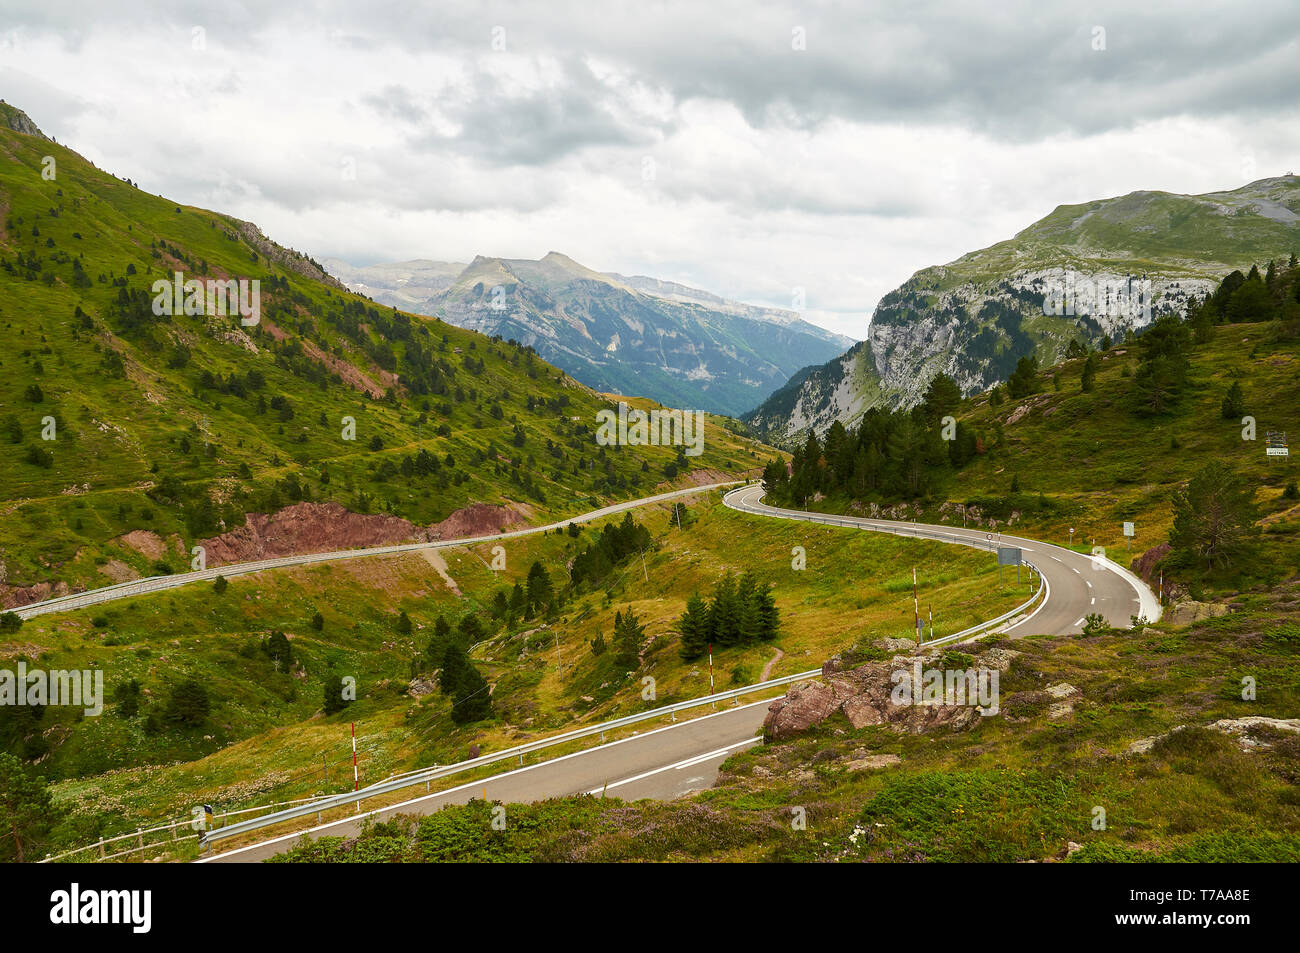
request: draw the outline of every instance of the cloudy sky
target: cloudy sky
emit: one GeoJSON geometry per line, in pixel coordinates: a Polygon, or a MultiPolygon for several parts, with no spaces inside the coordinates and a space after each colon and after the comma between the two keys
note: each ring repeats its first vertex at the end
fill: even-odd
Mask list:
{"type": "Polygon", "coordinates": [[[1141,189],[1211,192],[1300,168],[1300,5],[1291,0],[1185,3],[998,3],[990,13],[961,2],[837,3],[446,3],[82,2],[6,2],[0,21],[0,97],[25,109],[48,135],[151,192],[255,221],[274,239],[314,255],[364,264],[414,258],[466,261],[475,254],[536,258],[556,249],[595,269],[677,280],[742,300],[786,308],[803,288],[809,320],[861,338],[877,299],[916,271],[1010,236],[1056,206],[1141,189]]]}

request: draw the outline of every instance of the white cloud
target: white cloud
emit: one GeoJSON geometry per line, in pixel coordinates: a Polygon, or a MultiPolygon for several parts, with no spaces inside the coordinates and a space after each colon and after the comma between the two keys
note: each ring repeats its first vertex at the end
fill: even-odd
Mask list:
{"type": "Polygon", "coordinates": [[[151,191],[255,221],[284,245],[361,264],[418,257],[466,261],[475,254],[536,258],[554,248],[596,269],[674,279],[746,301],[789,307],[794,287],[804,288],[810,320],[861,337],[875,301],[917,269],[1006,238],[1059,205],[1140,189],[1206,192],[1299,168],[1296,10],[1279,2],[1247,21],[1230,4],[1206,3],[1204,18],[1179,10],[1133,13],[1125,3],[1066,5],[1043,14],[1035,3],[988,16],[957,4],[936,7],[922,23],[906,3],[866,15],[832,5],[712,8],[670,4],[606,7],[500,6],[432,12],[399,5],[321,4],[263,12],[242,5],[138,6],[110,18],[95,4],[48,4],[0,34],[2,94],[62,142],[151,191]],[[1093,24],[1107,26],[1107,50],[1089,47],[1093,24]],[[790,50],[791,28],[807,29],[808,50],[790,50]],[[492,50],[492,27],[505,26],[506,52],[492,50]],[[205,50],[191,46],[195,25],[205,28],[205,50]]]}

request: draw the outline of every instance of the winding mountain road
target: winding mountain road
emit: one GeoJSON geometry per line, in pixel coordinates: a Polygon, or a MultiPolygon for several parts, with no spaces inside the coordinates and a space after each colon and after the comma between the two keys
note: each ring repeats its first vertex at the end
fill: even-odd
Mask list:
{"type": "MultiPolygon", "coordinates": [[[[419,796],[395,805],[205,858],[202,862],[250,862],[262,860],[288,849],[303,837],[354,836],[367,819],[383,820],[399,813],[421,814],[480,797],[509,804],[584,793],[606,793],[631,801],[643,798],[670,799],[712,786],[720,766],[731,755],[760,742],[756,735],[767,713],[767,698],[518,769],[486,779],[419,796]]],[[[746,485],[726,493],[724,502],[729,508],[762,517],[805,521],[948,542],[990,550],[1000,546],[1019,546],[1027,562],[1039,570],[1048,590],[1036,609],[1001,631],[1014,638],[1034,634],[1065,634],[1080,631],[1087,614],[1100,613],[1113,625],[1126,628],[1134,615],[1157,621],[1161,610],[1153,593],[1135,575],[1103,557],[1095,558],[1053,544],[975,529],[864,518],[844,517],[766,506],[760,485],[746,485]]],[[[680,491],[597,511],[606,514],[684,494],[680,491]]],[[[733,485],[717,483],[694,492],[733,485]]],[[[457,540],[438,545],[457,545],[475,541],[457,540]]]]}
{"type": "Polygon", "coordinates": [[[1069,634],[1081,632],[1087,614],[1100,613],[1113,627],[1128,628],[1133,616],[1142,616],[1152,622],[1158,621],[1162,610],[1153,592],[1137,576],[1103,556],[1096,557],[1052,544],[982,529],[833,515],[774,507],[762,503],[763,489],[758,485],[749,485],[727,492],[723,503],[734,509],[761,516],[804,521],[942,541],[994,551],[998,547],[1019,547],[1023,558],[1042,574],[1049,591],[1040,609],[1003,631],[1014,638],[1032,634],[1069,634]]]}
{"type": "Polygon", "coordinates": [[[583,523],[647,505],[733,486],[740,481],[732,481],[690,487],[608,506],[542,526],[531,526],[521,530],[475,537],[461,537],[438,540],[296,555],[210,567],[186,573],[149,577],[53,598],[10,609],[25,620],[46,613],[68,611],[106,602],[170,589],[223,576],[228,578],[285,567],[472,545],[550,532],[573,523],[583,523]]]}

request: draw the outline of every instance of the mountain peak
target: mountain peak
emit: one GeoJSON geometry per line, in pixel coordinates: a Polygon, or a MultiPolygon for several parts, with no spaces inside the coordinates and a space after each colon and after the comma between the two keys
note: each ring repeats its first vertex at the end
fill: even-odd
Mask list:
{"type": "Polygon", "coordinates": [[[10,129],[24,134],[36,136],[44,139],[48,139],[23,110],[11,105],[0,99],[0,123],[10,129]]]}

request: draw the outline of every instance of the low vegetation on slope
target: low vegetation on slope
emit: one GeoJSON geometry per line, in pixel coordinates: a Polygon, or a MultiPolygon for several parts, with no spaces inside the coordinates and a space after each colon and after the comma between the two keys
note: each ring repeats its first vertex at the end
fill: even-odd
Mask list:
{"type": "Polygon", "coordinates": [[[888,861],[1300,861],[1300,720],[1300,588],[1292,582],[1272,594],[1245,596],[1228,615],[1186,627],[1159,625],[1142,630],[983,643],[973,648],[975,665],[992,650],[1018,652],[1001,680],[1001,712],[957,733],[901,734],[879,726],[854,730],[841,715],[793,741],[756,747],[727,761],[717,787],[688,799],[663,804],[582,797],[507,807],[505,830],[493,829],[491,805],[478,801],[421,818],[401,818],[371,827],[354,839],[329,838],[297,847],[280,860],[294,862],[497,860],[600,861],[673,860],[888,861]],[[1257,696],[1244,700],[1245,677],[1256,680],[1257,696]]]}
{"type": "Polygon", "coordinates": [[[195,544],[243,528],[249,513],[268,514],[300,502],[333,503],[354,513],[405,519],[411,525],[385,524],[392,535],[417,535],[472,503],[501,504],[515,519],[572,515],[601,502],[642,496],[689,466],[735,473],[754,466],[757,445],[728,432],[729,421],[709,418],[701,457],[685,457],[681,446],[645,446],[621,455],[595,442],[596,414],[612,400],[578,384],[525,347],[387,308],[345,290],[308,259],[271,243],[248,223],[148,194],[43,137],[0,128],[0,320],[8,345],[0,359],[0,494],[5,501],[0,529],[0,608],[21,605],[66,591],[189,568],[195,544]],[[180,313],[156,313],[155,281],[172,282],[178,272],[186,282],[260,281],[256,322],[202,295],[180,313]]]}
{"type": "Polygon", "coordinates": [[[1184,322],[1167,315],[1141,334],[1094,352],[1077,341],[1067,361],[1046,370],[1024,357],[1007,385],[964,401],[951,381],[941,376],[932,379],[924,401],[911,411],[870,410],[855,431],[834,424],[823,440],[809,436],[788,467],[780,460],[768,465],[764,479],[774,500],[789,505],[834,511],[875,511],[934,521],[1004,527],[1086,549],[1099,544],[1115,559],[1149,553],[1139,568],[1155,582],[1161,570],[1194,594],[1275,583],[1293,570],[1300,552],[1296,531],[1300,508],[1294,464],[1265,454],[1268,431],[1295,431],[1293,409],[1300,401],[1300,269],[1292,261],[1229,276],[1184,322]],[[1230,559],[1201,561],[1200,541],[1183,536],[1172,554],[1167,549],[1182,492],[1213,461],[1223,469],[1190,487],[1204,498],[1183,502],[1185,512],[1204,512],[1204,500],[1238,496],[1237,524],[1260,524],[1260,533],[1230,559]],[[1136,523],[1131,544],[1122,535],[1124,522],[1136,523]]]}
{"type": "Polygon", "coordinates": [[[713,599],[721,581],[748,573],[770,593],[779,616],[776,637],[757,629],[752,640],[741,612],[739,638],[714,644],[714,681],[718,690],[816,667],[826,658],[853,645],[863,657],[881,657],[880,639],[912,634],[912,565],[919,565],[922,606],[941,636],[1002,612],[1027,598],[1029,585],[999,587],[997,568],[987,554],[927,542],[761,518],[725,509],[715,493],[678,509],[666,504],[635,512],[645,533],[634,550],[611,548],[610,563],[593,558],[622,517],[568,531],[505,541],[505,568],[494,570],[491,545],[300,567],[232,579],[220,594],[208,583],[83,611],[37,617],[24,625],[7,663],[59,669],[97,668],[105,672],[110,704],[100,717],[81,717],[73,711],[0,709],[0,742],[50,782],[63,822],[41,835],[44,849],[89,842],[93,831],[113,832],[180,816],[202,802],[224,810],[351,788],[350,722],[356,724],[363,784],[412,767],[463,760],[474,746],[489,752],[550,733],[709,693],[708,661],[683,657],[682,615],[694,593],[713,599]],[[440,686],[448,644],[467,650],[466,661],[491,685],[490,704],[480,719],[461,725],[440,686]],[[172,698],[190,682],[201,685],[207,707],[177,709],[172,698]],[[344,677],[355,679],[356,699],[332,714],[326,705],[344,677]],[[628,645],[616,621],[631,616],[640,628],[628,645]],[[802,546],[807,569],[793,569],[793,548],[802,546]],[[644,698],[646,677],[654,679],[654,698],[644,698]]]}

